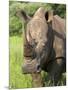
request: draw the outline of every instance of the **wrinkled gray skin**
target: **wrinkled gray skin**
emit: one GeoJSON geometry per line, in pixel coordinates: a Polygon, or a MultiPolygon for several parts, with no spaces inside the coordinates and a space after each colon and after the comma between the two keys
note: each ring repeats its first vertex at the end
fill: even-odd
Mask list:
{"type": "Polygon", "coordinates": [[[22,22],[27,23],[25,35],[24,50],[24,57],[25,61],[24,59],[23,72],[26,73],[32,73],[41,72],[39,71],[43,70],[49,73],[50,80],[54,80],[55,84],[55,86],[63,71],[64,72],[65,72],[66,66],[66,42],[65,29],[66,31],[65,24],[65,20],[60,17],[57,15],[53,15],[53,11],[45,11],[43,7],[40,7],[36,12],[32,18],[29,17],[24,11],[20,10],[17,12],[17,16],[19,16],[22,22]]]}

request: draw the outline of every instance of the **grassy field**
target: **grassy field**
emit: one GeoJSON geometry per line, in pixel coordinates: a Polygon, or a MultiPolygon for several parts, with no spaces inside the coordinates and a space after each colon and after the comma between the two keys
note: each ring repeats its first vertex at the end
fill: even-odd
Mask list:
{"type": "MultiPolygon", "coordinates": [[[[26,75],[22,74],[21,65],[22,67],[23,59],[23,40],[22,36],[13,36],[9,38],[10,45],[9,49],[10,47],[10,88],[31,88],[32,86],[32,79],[30,75],[26,75]]],[[[50,81],[48,81],[47,76],[45,73],[46,78],[45,76],[44,80],[45,78],[45,86],[51,86],[49,85],[50,81]]],[[[65,74],[62,78],[61,83],[61,85],[64,85],[65,78],[65,74]]]]}
{"type": "Polygon", "coordinates": [[[32,84],[30,75],[23,75],[22,72],[21,68],[23,60],[23,42],[22,44],[23,40],[20,36],[12,36],[14,37],[10,37],[10,87],[13,88],[24,88],[29,87],[27,88],[32,87],[32,84]]]}

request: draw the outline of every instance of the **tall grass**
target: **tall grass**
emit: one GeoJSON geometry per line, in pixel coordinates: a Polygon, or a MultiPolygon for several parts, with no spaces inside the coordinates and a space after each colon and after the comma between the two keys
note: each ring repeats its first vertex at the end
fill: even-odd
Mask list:
{"type": "Polygon", "coordinates": [[[27,88],[32,87],[32,83],[31,76],[29,75],[23,75],[22,72],[21,65],[22,67],[23,59],[23,39],[21,37],[17,36],[12,36],[14,37],[10,37],[10,48],[9,46],[10,50],[10,88],[24,88],[29,87],[27,88]]]}

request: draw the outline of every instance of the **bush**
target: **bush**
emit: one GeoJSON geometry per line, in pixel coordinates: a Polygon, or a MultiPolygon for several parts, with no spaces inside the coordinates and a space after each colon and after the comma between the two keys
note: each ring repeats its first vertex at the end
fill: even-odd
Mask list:
{"type": "Polygon", "coordinates": [[[57,13],[60,17],[65,18],[66,16],[66,5],[62,4],[52,4],[51,6],[55,13],[56,15],[57,13]]]}
{"type": "Polygon", "coordinates": [[[15,33],[15,32],[19,33],[21,31],[22,25],[18,18],[14,16],[10,18],[9,26],[10,28],[9,33],[15,33]]]}

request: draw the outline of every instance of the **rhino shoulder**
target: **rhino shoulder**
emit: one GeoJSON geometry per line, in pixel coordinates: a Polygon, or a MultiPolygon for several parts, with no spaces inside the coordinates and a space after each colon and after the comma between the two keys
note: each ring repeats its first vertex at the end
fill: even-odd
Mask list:
{"type": "Polygon", "coordinates": [[[57,15],[54,15],[52,23],[53,30],[65,38],[66,34],[66,28],[65,19],[64,19],[57,15]]]}

